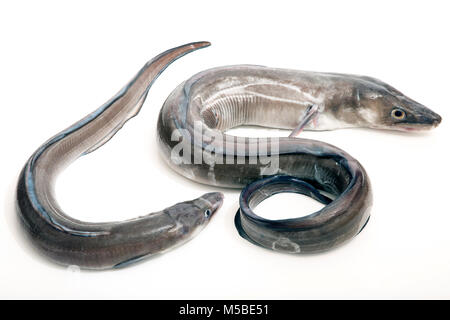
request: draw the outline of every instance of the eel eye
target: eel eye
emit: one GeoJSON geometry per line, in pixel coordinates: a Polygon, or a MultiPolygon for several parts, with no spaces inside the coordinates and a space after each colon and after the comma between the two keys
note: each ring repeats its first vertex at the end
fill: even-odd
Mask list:
{"type": "Polygon", "coordinates": [[[206,218],[210,216],[212,212],[211,211],[210,209],[206,209],[204,212],[204,214],[206,218]]]}
{"type": "Polygon", "coordinates": [[[396,108],[392,110],[391,115],[394,118],[400,120],[404,119],[406,117],[406,113],[403,110],[396,108]]]}

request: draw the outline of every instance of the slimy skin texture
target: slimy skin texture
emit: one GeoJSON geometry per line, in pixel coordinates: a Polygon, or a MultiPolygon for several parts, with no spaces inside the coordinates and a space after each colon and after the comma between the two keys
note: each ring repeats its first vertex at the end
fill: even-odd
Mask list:
{"type": "MultiPolygon", "coordinates": [[[[268,144],[266,139],[237,138],[222,133],[241,124],[300,130],[328,130],[350,127],[364,127],[405,131],[429,129],[438,125],[441,119],[438,115],[379,80],[366,77],[285,70],[254,66],[233,66],[213,69],[201,72],[178,86],[166,100],[158,118],[158,139],[162,152],[170,166],[181,174],[197,182],[223,187],[244,188],[235,222],[241,236],[262,247],[288,253],[307,253],[324,251],[340,245],[360,232],[368,220],[372,201],[370,182],[363,167],[347,153],[331,145],[319,141],[289,137],[268,144]],[[296,219],[268,220],[257,216],[252,210],[264,199],[280,192],[293,192],[305,194],[326,205],[323,209],[308,216],[296,219]],[[180,139],[189,143],[183,153],[184,162],[173,156],[180,139]],[[202,137],[199,141],[194,139],[196,124],[200,124],[202,137]],[[219,136],[225,137],[227,143],[221,143],[219,136]],[[200,160],[195,157],[200,151],[200,160]]],[[[51,138],[35,151],[26,163],[20,175],[16,192],[17,211],[25,231],[39,251],[57,263],[91,269],[105,269],[125,266],[149,256],[164,252],[189,240],[205,227],[223,202],[222,193],[208,193],[194,200],[182,202],[158,212],[125,221],[101,223],[84,222],[73,218],[59,207],[54,194],[54,187],[58,174],[79,157],[95,150],[111,139],[124,124],[138,113],[153,82],[170,63],[187,53],[210,45],[206,42],[196,42],[168,50],[148,62],[128,84],[100,108],[51,138]]]]}
{"type": "Polygon", "coordinates": [[[368,222],[372,201],[372,193],[369,178],[359,162],[343,150],[323,142],[293,137],[279,138],[278,143],[266,145],[267,139],[234,137],[224,134],[226,130],[242,125],[246,125],[299,130],[298,125],[306,122],[305,130],[332,130],[341,128],[358,127],[407,131],[431,129],[441,122],[440,116],[377,79],[361,76],[288,70],[248,65],[239,65],[215,68],[201,72],[181,84],[173,91],[164,104],[159,116],[158,127],[159,144],[163,155],[169,165],[180,174],[195,181],[216,186],[235,188],[245,188],[240,195],[240,208],[235,217],[235,223],[240,235],[255,244],[268,249],[289,253],[311,253],[322,252],[340,245],[357,235],[368,222]],[[327,205],[317,212],[297,219],[267,220],[256,215],[253,210],[261,201],[279,192],[293,192],[305,194],[327,205]],[[190,152],[183,152],[183,161],[172,151],[177,149],[180,141],[187,141],[190,152]],[[268,166],[267,158],[278,161],[276,168],[268,166]],[[304,121],[305,117],[311,117],[311,110],[317,113],[311,121],[304,121]],[[192,139],[198,130],[202,132],[202,139],[192,139]],[[257,150],[267,150],[264,159],[257,150]],[[195,158],[196,154],[205,154],[201,161],[195,158]]]}
{"type": "Polygon", "coordinates": [[[112,98],[97,110],[47,141],[27,161],[20,175],[17,187],[17,211],[25,231],[39,251],[57,263],[65,265],[76,265],[82,268],[95,269],[105,269],[124,266],[149,256],[164,252],[187,241],[204,228],[223,201],[223,195],[219,193],[208,193],[197,199],[176,204],[166,209],[126,221],[101,223],[92,223],[80,221],[71,217],[60,208],[54,196],[54,184],[59,172],[79,157],[95,150],[108,141],[127,121],[138,113],[153,82],[168,65],[180,57],[195,50],[210,45],[206,42],[196,42],[168,50],[149,61],[129,83],[112,98]]]}

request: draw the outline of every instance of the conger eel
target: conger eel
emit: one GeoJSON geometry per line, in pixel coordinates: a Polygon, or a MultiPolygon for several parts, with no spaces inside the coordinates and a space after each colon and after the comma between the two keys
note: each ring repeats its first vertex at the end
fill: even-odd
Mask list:
{"type": "MultiPolygon", "coordinates": [[[[259,66],[232,66],[207,70],[196,75],[179,85],[167,99],[160,113],[158,123],[158,139],[162,152],[170,166],[183,175],[195,181],[212,185],[236,188],[245,187],[240,196],[240,208],[234,220],[241,236],[262,247],[284,252],[295,253],[321,252],[334,247],[355,236],[367,222],[372,201],[370,183],[364,168],[347,153],[331,145],[322,142],[294,137],[302,130],[328,130],[346,127],[365,127],[398,130],[416,130],[434,127],[441,121],[439,116],[383,82],[372,78],[352,75],[318,73],[268,68],[259,66]],[[279,192],[295,192],[307,195],[325,204],[323,209],[308,216],[295,219],[266,220],[252,212],[256,205],[268,197],[279,192]],[[293,129],[291,137],[274,139],[256,138],[240,138],[224,134],[226,130],[241,125],[249,125],[293,129]]],[[[131,81],[110,100],[94,112],[48,140],[28,160],[20,175],[17,188],[17,207],[22,224],[36,247],[55,262],[66,265],[77,265],[83,268],[102,269],[124,266],[148,256],[163,252],[190,239],[207,224],[214,212],[220,208],[224,197],[220,192],[208,193],[197,199],[180,203],[158,212],[122,222],[90,223],[77,220],[64,213],[55,200],[54,183],[59,172],[77,158],[95,150],[108,141],[127,121],[138,113],[154,80],[173,61],[187,53],[209,45],[209,42],[196,42],[168,50],[148,62],[131,81]]]]}
{"type": "Polygon", "coordinates": [[[223,197],[221,193],[208,193],[197,199],[176,204],[164,210],[122,222],[90,223],[77,220],[66,214],[57,204],[54,194],[54,182],[59,172],[77,158],[95,150],[108,141],[127,121],[138,113],[153,82],[170,63],[187,53],[208,45],[206,41],[181,46],[164,52],[147,63],[129,83],[112,98],[98,109],[73,125],[54,136],[41,146],[30,158],[25,165],[20,175],[17,188],[17,205],[22,224],[31,238],[34,245],[43,253],[57,263],[91,269],[102,269],[125,266],[148,256],[163,252],[190,239],[207,224],[213,214],[222,205],[223,197]]]}
{"type": "Polygon", "coordinates": [[[168,163],[172,168],[184,176],[195,181],[216,186],[238,188],[245,187],[240,196],[240,208],[235,217],[235,224],[242,237],[262,247],[288,253],[312,253],[325,251],[342,243],[359,233],[368,221],[372,198],[369,178],[360,163],[344,151],[323,142],[293,137],[303,129],[316,130],[330,130],[339,128],[360,127],[408,131],[426,129],[437,126],[441,120],[440,116],[380,80],[363,76],[278,69],[249,65],[240,65],[215,68],[198,73],[178,86],[167,99],[160,113],[158,124],[159,144],[168,163]],[[269,220],[256,215],[253,210],[262,200],[281,192],[294,192],[307,195],[326,205],[323,209],[307,216],[293,219],[269,220]],[[226,130],[242,125],[250,125],[294,130],[289,137],[276,139],[236,137],[224,134],[226,130]]]}

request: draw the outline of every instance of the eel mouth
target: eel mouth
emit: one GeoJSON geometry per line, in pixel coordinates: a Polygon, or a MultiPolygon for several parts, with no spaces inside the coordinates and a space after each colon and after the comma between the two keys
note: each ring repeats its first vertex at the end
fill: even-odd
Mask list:
{"type": "Polygon", "coordinates": [[[438,116],[440,118],[437,118],[426,123],[403,123],[396,126],[396,129],[401,131],[408,132],[414,132],[425,131],[433,129],[437,127],[438,127],[441,122],[441,118],[442,117],[438,116]]]}

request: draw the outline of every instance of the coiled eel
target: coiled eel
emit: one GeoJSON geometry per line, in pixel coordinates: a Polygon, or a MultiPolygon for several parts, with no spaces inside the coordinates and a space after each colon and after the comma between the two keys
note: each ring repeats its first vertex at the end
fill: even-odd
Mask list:
{"type": "Polygon", "coordinates": [[[268,249],[289,253],[313,253],[322,252],[340,245],[357,235],[369,220],[372,203],[372,192],[368,175],[360,163],[343,150],[323,142],[295,137],[302,129],[313,130],[329,130],[353,127],[364,127],[406,131],[427,129],[437,126],[441,120],[440,116],[380,80],[363,76],[290,70],[248,65],[239,65],[214,68],[199,73],[179,85],[166,100],[159,115],[158,132],[160,149],[170,167],[182,175],[197,182],[221,187],[244,188],[239,200],[240,208],[235,217],[235,223],[240,235],[255,244],[268,249]],[[294,192],[309,196],[326,205],[321,210],[304,217],[290,219],[270,220],[256,215],[253,210],[262,200],[281,192],[294,192]],[[242,125],[250,125],[294,130],[290,136],[277,139],[236,137],[226,134],[226,130],[242,125]]]}

